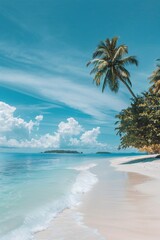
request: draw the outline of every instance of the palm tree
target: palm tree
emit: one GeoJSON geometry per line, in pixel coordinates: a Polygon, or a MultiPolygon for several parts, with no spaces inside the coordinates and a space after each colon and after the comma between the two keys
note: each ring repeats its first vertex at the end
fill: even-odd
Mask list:
{"type": "Polygon", "coordinates": [[[101,41],[97,48],[93,54],[92,60],[90,60],[87,64],[88,67],[91,64],[95,65],[90,73],[91,74],[95,74],[94,79],[95,82],[98,87],[101,83],[101,79],[103,82],[102,89],[102,93],[107,85],[109,85],[109,87],[114,93],[118,92],[119,88],[119,83],[122,82],[127,88],[133,97],[137,98],[131,89],[132,85],[130,79],[130,75],[129,71],[124,67],[129,64],[133,64],[138,65],[138,62],[135,56],[126,56],[128,52],[128,47],[125,45],[121,45],[117,46],[118,37],[113,37],[111,40],[107,38],[105,41],[101,41]]]}
{"type": "MultiPolygon", "coordinates": [[[[153,72],[151,76],[149,77],[150,81],[153,85],[152,84],[151,90],[155,93],[160,93],[160,64],[157,64],[157,69],[154,71],[153,72]]],[[[157,61],[160,61],[160,59],[157,59],[157,61]]]]}

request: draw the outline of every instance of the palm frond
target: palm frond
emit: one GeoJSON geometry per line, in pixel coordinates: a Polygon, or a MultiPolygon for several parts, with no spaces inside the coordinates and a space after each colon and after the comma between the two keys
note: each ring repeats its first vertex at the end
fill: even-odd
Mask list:
{"type": "Polygon", "coordinates": [[[116,93],[118,91],[119,87],[119,83],[117,78],[116,73],[114,70],[114,68],[111,68],[108,72],[108,83],[111,90],[116,93]]]}
{"type": "Polygon", "coordinates": [[[130,87],[132,87],[132,81],[131,83],[130,78],[127,78],[126,80],[130,87]]]}
{"type": "Polygon", "coordinates": [[[90,75],[94,74],[98,71],[97,67],[95,67],[90,71],[90,75]]]}
{"type": "MultiPolygon", "coordinates": [[[[150,91],[154,93],[159,94],[160,92],[160,66],[158,63],[157,66],[156,71],[155,69],[149,78],[151,84],[152,82],[152,86],[150,87],[150,91]]],[[[160,59],[157,59],[157,61],[160,61],[160,59]]]]}
{"type": "Polygon", "coordinates": [[[115,61],[115,60],[120,58],[121,59],[123,55],[128,53],[128,47],[124,45],[120,45],[116,50],[114,54],[113,61],[115,61]]]}
{"type": "Polygon", "coordinates": [[[94,82],[95,81],[97,86],[99,86],[101,81],[101,77],[103,76],[103,72],[100,71],[96,73],[94,78],[94,82]]]}
{"type": "Polygon", "coordinates": [[[111,41],[111,46],[113,50],[115,48],[117,44],[118,38],[116,35],[115,37],[113,37],[111,41]]]}
{"type": "Polygon", "coordinates": [[[104,41],[101,41],[98,45],[94,53],[93,54],[92,58],[96,58],[95,57],[104,55],[109,57],[110,55],[110,47],[109,49],[108,45],[106,45],[104,41]]]}
{"type": "Polygon", "coordinates": [[[104,69],[108,66],[108,62],[106,61],[101,62],[98,66],[98,70],[102,71],[104,69]]]}
{"type": "Polygon", "coordinates": [[[86,66],[88,67],[91,63],[91,61],[87,62],[86,66]]]}
{"type": "Polygon", "coordinates": [[[97,65],[104,61],[103,59],[95,58],[97,59],[93,59],[89,61],[86,65],[87,67],[91,64],[97,65]]]}
{"type": "Polygon", "coordinates": [[[111,41],[108,37],[105,41],[107,47],[108,46],[110,49],[111,45],[111,41]]]}
{"type": "Polygon", "coordinates": [[[122,72],[124,77],[128,78],[129,76],[130,78],[130,74],[128,70],[121,65],[118,66],[118,67],[122,72]]]}
{"type": "Polygon", "coordinates": [[[107,73],[104,79],[102,88],[102,92],[104,92],[104,90],[107,84],[108,78],[107,73]]]}
{"type": "Polygon", "coordinates": [[[138,66],[138,59],[137,61],[136,56],[130,56],[119,60],[119,64],[120,63],[124,65],[133,64],[137,66],[138,66]]]}
{"type": "Polygon", "coordinates": [[[119,88],[119,83],[122,82],[128,89],[134,98],[136,98],[136,97],[132,91],[131,88],[132,85],[130,79],[130,75],[129,71],[125,68],[125,65],[130,64],[138,65],[138,62],[135,56],[125,57],[124,57],[128,52],[128,48],[127,46],[123,44],[119,46],[117,46],[118,37],[114,37],[111,39],[107,38],[105,41],[101,41],[98,45],[94,53],[93,52],[92,60],[90,60],[87,64],[87,66],[92,65],[93,65],[93,69],[91,70],[90,74],[94,74],[94,81],[98,87],[103,79],[102,89],[102,93],[107,85],[108,85],[111,90],[112,91],[117,92],[119,88]]]}

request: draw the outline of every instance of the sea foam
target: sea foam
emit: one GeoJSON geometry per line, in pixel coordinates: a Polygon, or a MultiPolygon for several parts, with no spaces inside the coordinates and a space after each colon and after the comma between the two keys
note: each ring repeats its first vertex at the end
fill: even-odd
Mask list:
{"type": "Polygon", "coordinates": [[[94,163],[91,163],[89,164],[80,165],[76,166],[67,168],[70,169],[80,171],[88,170],[97,166],[98,165],[94,163]]]}
{"type": "Polygon", "coordinates": [[[77,177],[76,181],[73,186],[72,189],[72,193],[75,194],[82,194],[88,192],[98,180],[96,175],[86,170],[82,171],[81,171],[77,177]]]}
{"type": "Polygon", "coordinates": [[[80,204],[83,194],[89,191],[90,191],[93,186],[98,180],[97,176],[88,170],[96,166],[96,164],[92,163],[93,164],[80,165],[72,168],[68,168],[68,170],[70,169],[75,170],[79,172],[69,194],[56,201],[55,201],[51,204],[44,207],[26,216],[24,222],[22,226],[14,230],[8,234],[2,237],[1,240],[34,240],[35,238],[35,233],[39,231],[41,231],[47,228],[52,220],[57,217],[62,212],[66,209],[69,209],[75,207],[80,204]]]}

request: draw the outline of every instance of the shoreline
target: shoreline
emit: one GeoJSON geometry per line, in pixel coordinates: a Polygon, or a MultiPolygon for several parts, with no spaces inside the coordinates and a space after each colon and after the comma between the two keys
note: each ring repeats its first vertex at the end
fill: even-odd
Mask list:
{"type": "Polygon", "coordinates": [[[51,221],[49,225],[45,230],[39,231],[34,234],[35,239],[38,240],[47,240],[54,239],[58,240],[65,239],[65,240],[70,239],[81,239],[85,239],[88,235],[88,239],[97,240],[104,240],[106,239],[102,238],[96,230],[84,225],[83,220],[83,214],[78,211],[80,205],[82,204],[84,196],[96,185],[98,181],[97,177],[91,170],[97,166],[94,162],[90,163],[74,166],[76,167],[70,168],[79,172],[78,177],[77,175],[76,181],[72,187],[71,196],[71,200],[73,195],[75,195],[77,201],[73,201],[71,206],[67,208],[66,208],[53,219],[51,221]],[[82,185],[79,185],[80,181],[82,185]],[[75,235],[79,237],[75,238],[75,235]]]}
{"type": "Polygon", "coordinates": [[[91,169],[91,173],[95,174],[99,180],[90,191],[83,195],[82,201],[80,205],[76,206],[72,209],[68,209],[62,212],[56,219],[52,221],[47,229],[36,234],[36,240],[54,239],[54,236],[60,236],[55,238],[57,240],[61,239],[63,235],[57,233],[63,226],[64,231],[69,232],[69,229],[72,229],[73,234],[69,233],[68,237],[62,238],[66,240],[70,239],[83,239],[91,240],[95,239],[110,240],[121,240],[119,239],[128,240],[149,240],[158,239],[160,236],[160,231],[158,227],[160,223],[160,210],[158,210],[158,206],[160,198],[160,193],[157,189],[160,183],[160,174],[157,173],[160,166],[160,161],[143,163],[127,164],[121,164],[137,159],[149,158],[157,155],[142,155],[144,156],[124,157],[114,158],[102,161],[99,165],[91,169]],[[109,172],[106,171],[109,167],[109,172]],[[153,171],[155,167],[156,172],[153,171]],[[108,176],[110,173],[112,177],[108,176]],[[75,238],[75,235],[79,237],[75,238]]]}
{"type": "MultiPolygon", "coordinates": [[[[146,170],[144,167],[146,163],[137,163],[139,167],[133,166],[120,165],[120,164],[137,159],[149,158],[155,155],[147,155],[145,156],[115,158],[110,161],[111,165],[110,166],[117,175],[122,175],[123,177],[107,183],[108,180],[102,168],[97,172],[99,176],[104,174],[104,176],[100,177],[99,185],[92,190],[86,197],[80,209],[84,214],[84,220],[85,224],[97,229],[106,239],[113,240],[121,240],[119,239],[128,240],[148,240],[159,239],[160,235],[160,231],[159,227],[160,221],[160,211],[159,209],[160,193],[159,187],[160,181],[158,173],[153,174],[154,168],[158,171],[157,165],[160,166],[160,160],[155,162],[148,162],[146,170]],[[98,209],[96,210],[93,203],[96,202],[98,209]],[[93,198],[95,202],[91,202],[93,198]]],[[[117,178],[116,174],[114,178],[117,178]]]]}
{"type": "Polygon", "coordinates": [[[115,167],[115,170],[119,171],[128,172],[133,172],[153,178],[158,179],[160,179],[160,170],[159,172],[160,166],[158,158],[153,161],[144,161],[143,163],[143,159],[148,159],[156,157],[159,154],[153,154],[151,155],[145,155],[137,157],[127,157],[114,159],[110,161],[112,167],[115,167]],[[133,165],[132,162],[132,161],[134,161],[133,165]],[[137,160],[137,162],[135,161],[133,160],[137,160]],[[138,161],[139,160],[141,161],[138,161]]]}

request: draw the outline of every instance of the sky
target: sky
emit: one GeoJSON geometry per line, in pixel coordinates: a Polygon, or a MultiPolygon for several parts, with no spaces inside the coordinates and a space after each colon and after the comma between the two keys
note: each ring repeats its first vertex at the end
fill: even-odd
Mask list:
{"type": "Polygon", "coordinates": [[[139,67],[129,67],[134,93],[139,94],[149,88],[149,82],[148,78],[156,66],[156,61],[160,56],[160,46],[159,42],[160,36],[160,1],[156,0],[72,0],[0,0],[0,105],[0,150],[10,151],[14,149],[18,151],[39,151],[45,149],[78,149],[90,152],[99,150],[112,151],[117,151],[120,140],[115,131],[115,115],[130,104],[130,95],[124,85],[120,85],[120,91],[116,94],[107,89],[102,95],[101,88],[96,87],[93,83],[93,77],[89,74],[91,69],[86,67],[86,63],[90,60],[95,49],[100,41],[117,36],[119,37],[119,44],[127,44],[129,51],[129,55],[136,55],[139,61],[139,67]]]}

